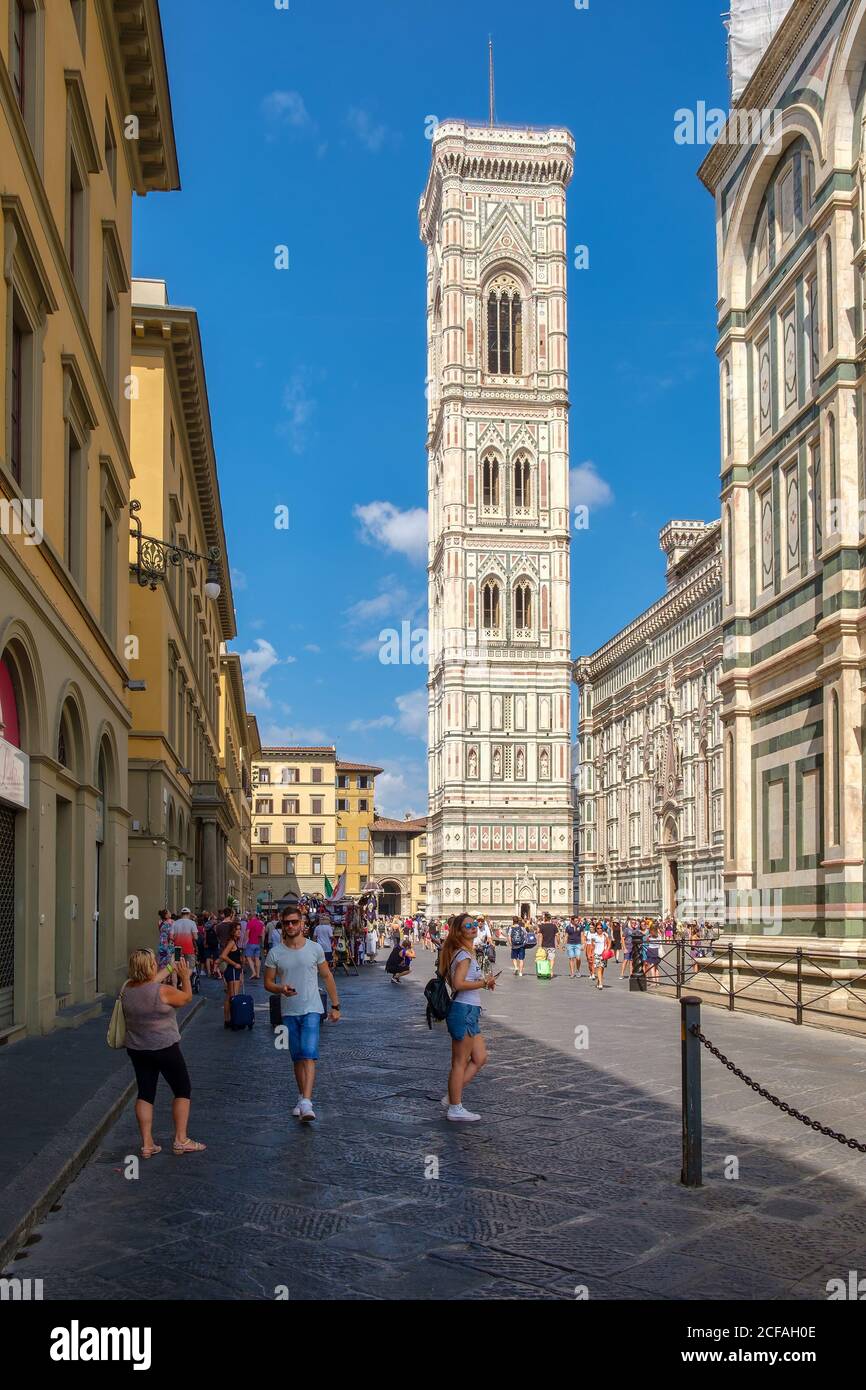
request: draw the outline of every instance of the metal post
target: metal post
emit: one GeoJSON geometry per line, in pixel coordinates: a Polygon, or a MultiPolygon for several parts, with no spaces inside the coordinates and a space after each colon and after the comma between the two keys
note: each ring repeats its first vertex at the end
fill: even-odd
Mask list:
{"type": "Polygon", "coordinates": [[[801,1025],[803,1021],[802,982],[802,961],[803,953],[801,948],[797,948],[796,952],[797,966],[797,971],[796,986],[797,990],[796,1009],[796,1024],[801,1025]]]}
{"type": "Polygon", "coordinates": [[[676,998],[681,1000],[682,992],[682,986],[684,982],[684,942],[679,938],[676,943],[676,998]]]}
{"type": "Polygon", "coordinates": [[[632,956],[632,970],[629,980],[629,992],[647,992],[647,981],[643,966],[642,955],[643,935],[642,931],[635,931],[633,935],[632,956]]]}
{"type": "Polygon", "coordinates": [[[735,1005],[734,978],[734,951],[733,942],[728,942],[728,977],[729,981],[728,992],[728,1007],[729,1011],[734,1011],[735,1005]]]}
{"type": "Polygon", "coordinates": [[[700,998],[693,996],[681,998],[682,1116],[682,1160],[681,1183],[689,1187],[698,1187],[702,1185],[702,1118],[701,1095],[701,1044],[691,1030],[693,1026],[700,1028],[700,998]]]}

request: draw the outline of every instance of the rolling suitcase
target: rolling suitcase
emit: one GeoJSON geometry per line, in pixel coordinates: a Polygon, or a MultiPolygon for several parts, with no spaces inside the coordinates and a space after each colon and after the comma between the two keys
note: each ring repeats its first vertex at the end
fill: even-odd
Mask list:
{"type": "Polygon", "coordinates": [[[535,964],[536,974],[538,978],[545,979],[551,978],[551,964],[549,960],[536,959],[535,964]]]}
{"type": "Polygon", "coordinates": [[[269,1001],[269,1009],[270,1025],[274,1030],[282,1024],[281,1004],[281,996],[272,993],[268,995],[269,1001]]]}
{"type": "Polygon", "coordinates": [[[244,1028],[252,1029],[254,1025],[254,1002],[252,996],[247,994],[239,994],[232,997],[230,1003],[230,1025],[233,1030],[240,1030],[244,1028]]]}

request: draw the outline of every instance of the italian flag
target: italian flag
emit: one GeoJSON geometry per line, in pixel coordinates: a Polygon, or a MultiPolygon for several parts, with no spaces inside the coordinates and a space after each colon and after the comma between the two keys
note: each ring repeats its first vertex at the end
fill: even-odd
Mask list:
{"type": "Polygon", "coordinates": [[[345,895],[346,875],[345,869],[337,881],[336,887],[332,888],[329,881],[326,878],[326,888],[328,893],[328,897],[332,900],[339,900],[345,895]]]}

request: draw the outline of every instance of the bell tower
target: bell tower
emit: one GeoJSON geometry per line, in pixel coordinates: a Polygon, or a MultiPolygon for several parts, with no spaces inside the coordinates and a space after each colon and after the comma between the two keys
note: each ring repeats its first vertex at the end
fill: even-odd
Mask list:
{"type": "Polygon", "coordinates": [[[428,909],[441,916],[465,907],[500,919],[516,915],[529,894],[534,908],[563,912],[572,909],[573,873],[570,755],[570,561],[565,192],[573,171],[574,142],[566,129],[496,126],[446,120],[435,129],[429,178],[420,205],[420,231],[427,250],[429,585],[429,734],[428,909]]]}

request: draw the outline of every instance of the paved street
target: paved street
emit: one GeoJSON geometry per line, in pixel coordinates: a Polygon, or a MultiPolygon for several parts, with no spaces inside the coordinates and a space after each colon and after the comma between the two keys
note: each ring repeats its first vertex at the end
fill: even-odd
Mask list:
{"type": "MultiPolygon", "coordinates": [[[[45,1279],[45,1298],[272,1299],[281,1285],[292,1299],[572,1298],[583,1287],[590,1298],[823,1299],[828,1279],[866,1270],[866,1158],[806,1129],[762,1101],[705,1054],[705,1188],[687,1193],[680,1185],[679,1009],[671,1000],[631,994],[615,977],[601,996],[585,980],[512,981],[507,963],[487,1018],[492,1060],[470,1095],[485,1121],[473,1126],[449,1125],[440,1110],[449,1050],[444,1027],[428,1033],[421,1003],[430,959],[421,953],[415,978],[399,989],[388,984],[379,965],[340,983],[345,1021],[324,1031],[315,1125],[303,1129],[288,1114],[294,1099],[287,1054],[275,1051],[263,1006],[252,1034],[227,1034],[216,998],[192,1020],[183,1041],[194,1083],[192,1135],[210,1144],[205,1156],[177,1158],[165,1151],[132,1182],[123,1176],[123,1159],[138,1150],[134,1117],[128,1109],[13,1272],[45,1279]],[[588,1027],[588,1048],[574,1047],[578,1027],[588,1027]],[[740,1166],[737,1180],[723,1176],[732,1156],[740,1166]]],[[[820,1031],[706,1008],[703,1029],[736,1062],[799,1108],[859,1139],[865,1136],[866,1043],[820,1031]]],[[[164,1094],[156,1131],[165,1145],[170,1136],[164,1094]]]]}

